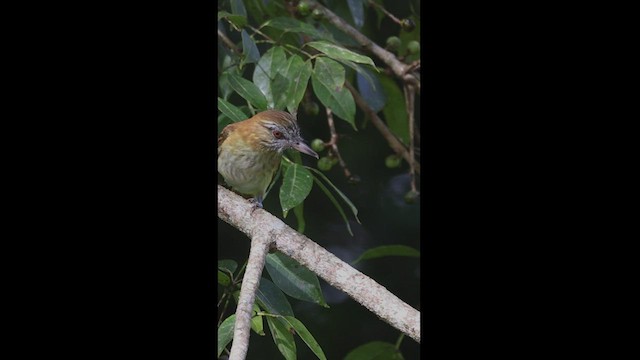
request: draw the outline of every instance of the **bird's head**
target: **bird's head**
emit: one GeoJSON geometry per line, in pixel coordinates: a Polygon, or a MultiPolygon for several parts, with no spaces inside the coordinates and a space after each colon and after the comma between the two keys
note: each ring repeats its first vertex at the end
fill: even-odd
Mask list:
{"type": "Polygon", "coordinates": [[[291,148],[308,155],[319,158],[318,154],[309,147],[304,141],[300,134],[296,119],[290,114],[286,112],[277,110],[268,110],[259,113],[254,116],[255,120],[266,130],[261,138],[262,145],[271,150],[276,151],[281,154],[287,149],[291,148]]]}

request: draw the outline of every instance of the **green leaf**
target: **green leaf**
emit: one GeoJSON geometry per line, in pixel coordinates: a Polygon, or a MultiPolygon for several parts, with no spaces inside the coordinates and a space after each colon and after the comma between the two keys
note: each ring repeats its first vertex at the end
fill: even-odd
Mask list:
{"type": "Polygon", "coordinates": [[[266,268],[275,284],[279,288],[285,293],[293,298],[314,303],[327,308],[329,308],[323,296],[317,276],[305,267],[301,265],[296,261],[281,252],[278,252],[267,255],[266,260],[266,268]]]}
{"type": "Polygon", "coordinates": [[[225,319],[217,330],[217,356],[219,357],[222,353],[227,345],[233,338],[233,333],[235,322],[236,315],[234,314],[225,319]]]}
{"type": "Polygon", "coordinates": [[[348,197],[333,184],[323,173],[318,170],[313,168],[307,167],[310,170],[316,173],[331,186],[334,190],[350,208],[356,219],[359,224],[361,224],[361,223],[357,215],[358,215],[358,210],[348,197]]]}
{"type": "Polygon", "coordinates": [[[267,110],[267,102],[264,96],[257,86],[251,82],[237,75],[229,74],[228,80],[231,86],[239,95],[252,104],[252,105],[260,110],[267,110]]]}
{"type": "Polygon", "coordinates": [[[243,53],[244,57],[243,62],[244,64],[257,62],[260,58],[260,54],[258,49],[254,41],[245,30],[242,30],[241,33],[243,48],[243,53]]]}
{"type": "Polygon", "coordinates": [[[393,79],[386,75],[380,74],[378,76],[386,96],[387,101],[386,106],[382,109],[385,119],[390,131],[400,139],[405,145],[409,146],[409,132],[408,115],[406,108],[404,93],[398,86],[393,79]]]}
{"type": "Polygon", "coordinates": [[[366,69],[361,69],[356,75],[356,79],[359,91],[362,97],[372,109],[376,113],[383,109],[387,100],[382,85],[376,76],[366,69]]]}
{"type": "Polygon", "coordinates": [[[258,335],[263,336],[265,335],[264,329],[264,325],[263,316],[259,315],[255,315],[260,311],[260,309],[258,305],[254,303],[253,308],[253,312],[251,320],[251,326],[252,330],[258,334],[258,335]]]}
{"type": "Polygon", "coordinates": [[[395,348],[394,344],[379,341],[375,341],[360,346],[348,353],[344,360],[403,360],[403,357],[399,350],[395,348]]]}
{"type": "Polygon", "coordinates": [[[348,220],[341,205],[338,202],[330,191],[315,177],[313,179],[320,189],[321,189],[334,205],[345,222],[348,231],[351,236],[354,236],[352,231],[348,220]]]}
{"type": "Polygon", "coordinates": [[[248,118],[239,108],[232,104],[226,101],[221,98],[218,98],[218,109],[230,119],[234,122],[242,121],[248,118]]]}
{"type": "Polygon", "coordinates": [[[284,103],[287,109],[291,113],[296,113],[298,106],[302,100],[306,91],[308,82],[312,73],[312,65],[310,60],[304,61],[297,54],[290,57],[286,67],[282,69],[282,72],[288,80],[288,84],[289,86],[285,94],[284,99],[280,99],[279,103],[284,103]]]}
{"type": "Polygon", "coordinates": [[[230,285],[231,281],[230,277],[222,271],[219,270],[217,271],[218,283],[221,285],[225,287],[230,285]]]}
{"type": "Polygon", "coordinates": [[[364,23],[364,13],[362,1],[364,0],[347,0],[348,5],[352,16],[354,21],[354,24],[358,29],[362,27],[364,23]]]}
{"type": "Polygon", "coordinates": [[[366,64],[373,66],[375,69],[375,64],[370,57],[359,54],[347,49],[337,45],[330,43],[326,41],[315,41],[306,43],[305,46],[309,46],[314,48],[319,51],[325,54],[331,58],[337,60],[343,60],[366,64]]]}
{"type": "Polygon", "coordinates": [[[359,258],[352,262],[354,265],[362,260],[366,260],[390,256],[420,257],[420,252],[412,247],[401,245],[384,245],[386,246],[381,246],[370,249],[364,252],[359,258]]]}
{"type": "Polygon", "coordinates": [[[286,33],[288,32],[297,33],[301,33],[309,35],[316,38],[321,38],[322,36],[313,26],[307,23],[303,22],[290,17],[278,17],[265,22],[261,27],[271,27],[282,30],[286,33]]]}
{"type": "Polygon", "coordinates": [[[232,13],[245,16],[246,18],[247,14],[247,13],[243,3],[243,0],[231,0],[230,3],[232,11],[232,13]]]}
{"type": "Polygon", "coordinates": [[[222,259],[224,260],[219,260],[217,264],[218,269],[223,270],[225,270],[231,273],[234,273],[237,268],[237,264],[234,260],[228,259],[222,259]]]}
{"type": "Polygon", "coordinates": [[[298,226],[297,230],[300,234],[304,234],[305,226],[306,224],[304,218],[304,202],[293,208],[296,219],[298,226]]]}
{"type": "Polygon", "coordinates": [[[354,116],[355,118],[355,102],[350,92],[344,87],[345,75],[345,68],[337,62],[328,58],[320,57],[315,60],[314,70],[311,76],[313,89],[316,95],[322,104],[331,109],[335,115],[350,123],[356,131],[354,116]]]}
{"type": "Polygon", "coordinates": [[[272,88],[272,83],[280,68],[286,66],[286,56],[282,47],[278,46],[275,46],[270,49],[261,57],[256,66],[253,75],[253,82],[261,91],[264,95],[267,101],[269,107],[276,108],[272,88]]]}
{"type": "Polygon", "coordinates": [[[247,19],[246,15],[231,14],[225,11],[219,11],[218,14],[218,20],[225,18],[237,29],[242,29],[247,23],[247,19]]]}
{"type": "Polygon", "coordinates": [[[289,330],[289,328],[286,323],[281,319],[272,317],[268,316],[270,317],[266,317],[268,325],[274,340],[274,342],[279,350],[287,360],[296,360],[296,347],[293,335],[289,330]]]}
{"type": "Polygon", "coordinates": [[[295,163],[288,165],[284,173],[283,180],[280,190],[280,201],[283,212],[286,212],[298,205],[307,197],[311,190],[312,186],[312,175],[304,166],[295,163]]]}
{"type": "Polygon", "coordinates": [[[261,308],[267,310],[269,313],[286,316],[294,316],[291,306],[282,291],[268,279],[262,277],[260,281],[259,287],[256,293],[256,300],[261,308]]]}
{"type": "Polygon", "coordinates": [[[287,316],[283,318],[291,328],[292,327],[309,348],[318,358],[322,360],[326,360],[326,356],[320,346],[315,339],[303,324],[299,320],[294,317],[287,316]]]}

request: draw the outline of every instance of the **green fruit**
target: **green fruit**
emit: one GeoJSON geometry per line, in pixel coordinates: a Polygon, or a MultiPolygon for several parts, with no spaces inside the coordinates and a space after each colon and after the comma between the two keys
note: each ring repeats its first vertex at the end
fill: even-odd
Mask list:
{"type": "Polygon", "coordinates": [[[404,199],[406,203],[411,204],[416,202],[418,198],[419,194],[418,192],[412,190],[405,194],[404,199]]]}
{"type": "Polygon", "coordinates": [[[300,15],[304,16],[308,16],[310,12],[310,7],[309,3],[305,1],[302,1],[298,4],[297,9],[300,15]]]}
{"type": "Polygon", "coordinates": [[[311,146],[314,151],[319,152],[323,151],[325,148],[324,142],[321,139],[317,138],[311,142],[311,146]]]}
{"type": "Polygon", "coordinates": [[[330,156],[330,158],[332,165],[334,165],[338,164],[339,161],[337,157],[335,156],[330,156]]]}
{"type": "Polygon", "coordinates": [[[414,40],[411,40],[407,45],[407,47],[409,54],[416,54],[420,52],[420,43],[414,40]]]}
{"type": "Polygon", "coordinates": [[[392,51],[393,51],[399,48],[401,44],[401,42],[400,38],[395,36],[390,36],[392,37],[387,38],[386,43],[387,48],[392,51]]]}
{"type": "Polygon", "coordinates": [[[314,9],[312,13],[312,18],[316,20],[321,20],[323,17],[323,12],[318,9],[314,9]]]}
{"type": "Polygon", "coordinates": [[[401,160],[402,159],[398,156],[394,154],[387,156],[385,160],[385,164],[387,168],[397,168],[399,165],[400,167],[401,160]]]}
{"type": "Polygon", "coordinates": [[[327,157],[323,157],[319,159],[317,164],[318,168],[322,171],[328,171],[331,169],[332,165],[331,160],[327,157]]]}
{"type": "Polygon", "coordinates": [[[317,103],[313,101],[309,101],[311,102],[305,102],[304,105],[304,110],[307,115],[314,116],[318,115],[319,111],[319,107],[317,103]]]}
{"type": "Polygon", "coordinates": [[[412,32],[415,28],[416,27],[414,22],[410,19],[406,18],[408,19],[404,19],[401,21],[401,25],[402,29],[408,32],[412,32]]]}

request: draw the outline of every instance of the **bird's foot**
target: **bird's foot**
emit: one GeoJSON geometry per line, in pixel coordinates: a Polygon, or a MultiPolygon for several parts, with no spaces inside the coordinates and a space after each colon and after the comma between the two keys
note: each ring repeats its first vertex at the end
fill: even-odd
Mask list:
{"type": "Polygon", "coordinates": [[[254,211],[258,208],[263,208],[262,199],[258,198],[252,198],[248,200],[253,204],[251,212],[253,214],[254,211]]]}

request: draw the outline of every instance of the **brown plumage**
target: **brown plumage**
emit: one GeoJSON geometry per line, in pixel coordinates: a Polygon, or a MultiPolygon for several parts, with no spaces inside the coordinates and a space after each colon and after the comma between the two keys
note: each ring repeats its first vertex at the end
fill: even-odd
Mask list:
{"type": "Polygon", "coordinates": [[[218,138],[218,171],[227,183],[236,191],[242,194],[252,196],[257,206],[262,208],[262,203],[266,190],[271,182],[279,166],[283,151],[290,148],[318,158],[318,154],[305,144],[302,138],[295,118],[287,112],[276,110],[268,110],[259,113],[249,119],[228,125],[222,131],[218,138]]]}

